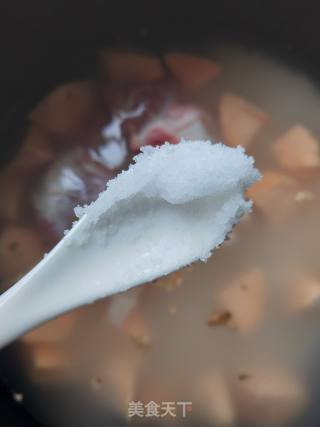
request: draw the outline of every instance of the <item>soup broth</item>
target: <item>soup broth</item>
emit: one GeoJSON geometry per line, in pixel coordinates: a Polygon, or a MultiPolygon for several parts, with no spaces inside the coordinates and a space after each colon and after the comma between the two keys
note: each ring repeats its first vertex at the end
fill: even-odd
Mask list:
{"type": "Polygon", "coordinates": [[[146,144],[177,143],[181,138],[210,139],[234,146],[241,144],[254,157],[263,177],[248,193],[254,202],[253,212],[242,220],[225,243],[206,264],[193,265],[170,276],[74,311],[51,321],[21,338],[14,348],[17,359],[6,363],[10,368],[7,375],[24,404],[47,426],[105,426],[112,413],[125,423],[207,423],[214,426],[268,426],[305,425],[320,417],[317,402],[319,383],[317,361],[319,348],[320,304],[319,233],[320,195],[319,121],[320,95],[318,88],[306,76],[262,54],[241,48],[223,46],[205,57],[192,53],[170,52],[161,58],[142,53],[118,51],[100,53],[99,80],[70,83],[58,88],[30,113],[30,127],[15,158],[0,176],[1,212],[0,258],[1,291],[5,290],[30,269],[63,235],[74,219],[73,207],[94,200],[107,182],[128,165],[141,146],[146,144]]]}

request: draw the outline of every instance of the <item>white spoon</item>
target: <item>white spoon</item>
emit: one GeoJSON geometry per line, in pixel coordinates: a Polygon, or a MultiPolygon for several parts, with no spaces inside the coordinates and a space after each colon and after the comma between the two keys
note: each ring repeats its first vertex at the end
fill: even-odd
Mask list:
{"type": "Polygon", "coordinates": [[[183,141],[176,145],[165,144],[159,148],[146,147],[140,155],[135,158],[136,163],[108,183],[107,189],[88,207],[75,209],[80,219],[48,255],[25,276],[0,297],[0,348],[11,342],[34,327],[47,320],[74,308],[158,278],[200,259],[204,261],[210,256],[212,250],[223,242],[227,234],[244,213],[251,210],[251,202],[244,199],[243,192],[261,176],[254,167],[252,158],[245,155],[242,147],[230,148],[222,145],[201,141],[189,142],[183,141]]]}

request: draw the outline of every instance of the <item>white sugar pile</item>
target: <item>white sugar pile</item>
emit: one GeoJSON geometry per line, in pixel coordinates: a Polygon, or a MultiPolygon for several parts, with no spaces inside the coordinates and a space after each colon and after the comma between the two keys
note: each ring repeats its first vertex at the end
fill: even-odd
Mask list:
{"type": "Polygon", "coordinates": [[[144,147],[141,154],[135,157],[135,163],[108,183],[107,188],[94,203],[83,208],[76,208],[76,215],[81,218],[77,233],[69,233],[66,237],[75,252],[77,247],[87,267],[83,273],[83,278],[97,296],[107,295],[162,276],[198,260],[205,261],[214,249],[222,243],[243,214],[250,211],[252,203],[244,198],[244,191],[259,178],[260,174],[254,166],[254,159],[246,155],[241,147],[233,148],[207,141],[183,141],[176,145],[165,144],[160,147],[144,147]]]}

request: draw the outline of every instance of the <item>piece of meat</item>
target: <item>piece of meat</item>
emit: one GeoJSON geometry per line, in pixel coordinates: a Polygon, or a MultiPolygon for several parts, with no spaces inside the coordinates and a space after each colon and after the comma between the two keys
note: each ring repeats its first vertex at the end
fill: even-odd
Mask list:
{"type": "Polygon", "coordinates": [[[179,142],[181,138],[190,139],[210,139],[213,131],[213,121],[207,112],[200,107],[196,105],[186,103],[179,100],[179,95],[171,85],[160,83],[154,83],[135,86],[128,86],[121,89],[110,88],[105,95],[105,100],[107,104],[112,106],[112,120],[109,126],[110,130],[115,134],[115,130],[124,137],[129,144],[130,150],[134,153],[139,152],[140,148],[145,145],[160,145],[166,142],[175,143],[179,142]]]}
{"type": "Polygon", "coordinates": [[[17,153],[14,158],[0,174],[0,192],[1,202],[0,216],[4,221],[17,222],[21,220],[21,213],[27,211],[29,202],[28,197],[29,186],[34,177],[43,171],[46,166],[55,159],[55,154],[53,146],[47,133],[35,126],[31,126],[24,137],[17,153]]]}
{"type": "Polygon", "coordinates": [[[90,141],[67,152],[55,162],[45,174],[34,194],[33,201],[39,220],[46,230],[46,234],[51,236],[50,241],[55,242],[63,236],[64,230],[69,229],[74,219],[74,208],[78,205],[85,205],[95,200],[100,192],[104,190],[108,180],[114,178],[120,170],[128,164],[133,152],[135,155],[143,145],[159,145],[165,142],[176,143],[182,138],[189,139],[210,139],[210,133],[213,126],[209,115],[196,105],[182,104],[177,101],[177,96],[170,85],[162,83],[151,83],[124,87],[112,86],[105,92],[105,101],[109,107],[109,120],[100,128],[100,132],[95,142],[90,141]]]}
{"type": "Polygon", "coordinates": [[[164,58],[167,67],[170,72],[184,89],[191,91],[195,91],[200,89],[217,77],[221,70],[219,65],[211,59],[202,56],[183,53],[167,53],[164,58]]]}
{"type": "Polygon", "coordinates": [[[171,103],[159,114],[155,116],[144,126],[137,133],[133,134],[130,140],[130,147],[133,152],[138,152],[141,146],[148,145],[156,146],[168,142],[173,144],[177,143],[182,139],[190,140],[194,139],[201,140],[206,140],[211,138],[212,134],[213,124],[208,114],[203,110],[196,106],[171,103]]]}
{"type": "Polygon", "coordinates": [[[267,124],[269,120],[268,115],[252,103],[241,97],[230,93],[226,93],[221,97],[219,105],[219,113],[221,132],[224,143],[231,146],[236,146],[240,145],[246,147],[253,143],[254,139],[259,131],[267,124]]]}
{"type": "Polygon", "coordinates": [[[0,218],[5,222],[18,222],[21,217],[21,213],[24,209],[27,203],[27,187],[29,180],[24,177],[20,172],[20,171],[15,168],[11,169],[10,167],[0,174],[0,193],[1,201],[0,214],[0,218]]]}
{"type": "Polygon", "coordinates": [[[63,236],[64,230],[69,229],[75,219],[74,208],[78,205],[85,205],[95,200],[101,191],[105,189],[107,181],[116,176],[118,170],[112,170],[103,164],[103,158],[98,159],[99,153],[92,149],[88,149],[79,147],[69,152],[58,161],[54,163],[43,178],[40,185],[35,191],[33,198],[33,202],[39,218],[43,223],[47,225],[59,239],[63,236]]]}
{"type": "Polygon", "coordinates": [[[44,175],[34,195],[33,200],[40,222],[45,226],[47,234],[52,236],[51,240],[61,238],[65,229],[69,229],[75,217],[74,208],[78,205],[85,205],[95,200],[100,192],[104,190],[109,179],[114,178],[122,167],[126,165],[129,159],[127,147],[130,134],[144,122],[163,103],[166,97],[160,89],[161,85],[149,86],[144,85],[133,88],[128,88],[123,90],[112,88],[105,99],[110,107],[109,121],[100,128],[100,132],[97,136],[95,142],[89,141],[85,144],[74,148],[68,151],[57,160],[44,175]]]}
{"type": "Polygon", "coordinates": [[[319,167],[320,163],[319,158],[319,143],[311,133],[304,127],[300,125],[295,125],[277,139],[272,145],[271,149],[274,157],[280,166],[289,171],[292,171],[302,169],[319,167]]]}
{"type": "Polygon", "coordinates": [[[17,169],[22,173],[26,172],[31,173],[38,168],[42,168],[54,160],[55,155],[54,144],[48,133],[40,128],[36,126],[31,125],[23,139],[21,145],[17,154],[10,166],[17,169]]]}
{"type": "Polygon", "coordinates": [[[105,51],[100,53],[100,61],[102,69],[102,74],[108,81],[125,83],[139,82],[137,83],[162,79],[165,77],[164,71],[159,59],[157,56],[138,53],[134,53],[125,51],[105,51]]]}
{"type": "Polygon", "coordinates": [[[92,127],[96,126],[98,105],[98,93],[95,83],[91,81],[77,81],[75,82],[67,83],[56,88],[43,99],[39,103],[30,114],[30,120],[39,127],[48,131],[53,134],[69,138],[68,142],[78,142],[74,138],[87,132],[92,127]]]}

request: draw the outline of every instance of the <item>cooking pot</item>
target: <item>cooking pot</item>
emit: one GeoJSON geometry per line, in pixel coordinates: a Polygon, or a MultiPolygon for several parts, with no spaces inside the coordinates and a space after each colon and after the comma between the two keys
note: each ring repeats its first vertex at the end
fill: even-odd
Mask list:
{"type": "MultiPolygon", "coordinates": [[[[123,0],[115,2],[92,1],[46,2],[35,1],[21,2],[13,0],[1,6],[0,21],[1,68],[0,73],[0,166],[6,163],[14,154],[26,124],[26,114],[40,99],[54,87],[66,81],[92,76],[96,68],[96,52],[103,46],[136,46],[153,51],[160,52],[168,48],[192,48],[203,49],[221,42],[235,42],[257,48],[301,69],[317,80],[320,75],[320,59],[318,45],[320,33],[319,19],[320,5],[314,0],[284,0],[280,1],[272,0],[261,2],[255,0],[231,1],[168,1],[154,2],[137,0],[130,2],[123,0]]],[[[0,373],[2,380],[0,391],[0,424],[4,426],[35,426],[40,424],[21,406],[10,397],[15,384],[8,384],[7,373],[14,357],[19,357],[19,347],[16,343],[0,352],[0,373]]],[[[106,424],[120,425],[116,420],[107,420],[106,424]]]]}

